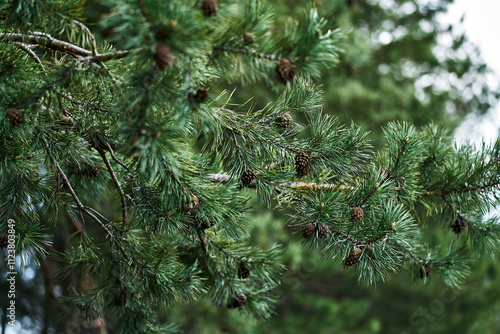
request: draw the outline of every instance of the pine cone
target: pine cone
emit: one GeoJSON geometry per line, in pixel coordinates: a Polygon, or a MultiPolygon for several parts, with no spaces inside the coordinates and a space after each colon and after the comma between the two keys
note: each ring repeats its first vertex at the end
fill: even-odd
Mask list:
{"type": "Polygon", "coordinates": [[[356,247],[350,251],[349,255],[345,258],[344,263],[345,266],[352,266],[359,262],[362,252],[362,251],[360,248],[356,247]]]}
{"type": "Polygon", "coordinates": [[[281,128],[286,128],[293,124],[293,119],[289,113],[284,113],[279,115],[274,119],[274,123],[276,127],[281,128]]]}
{"type": "Polygon", "coordinates": [[[217,1],[215,0],[204,0],[202,5],[203,13],[205,16],[210,17],[216,14],[217,10],[217,1]]]}
{"type": "Polygon", "coordinates": [[[292,82],[295,78],[296,75],[293,64],[289,61],[291,60],[285,58],[281,60],[275,69],[276,77],[281,84],[285,84],[288,82],[292,82]]]}
{"type": "Polygon", "coordinates": [[[214,226],[214,222],[213,221],[205,222],[207,221],[203,221],[199,224],[199,228],[202,230],[205,230],[214,226]]]}
{"type": "Polygon", "coordinates": [[[203,103],[207,101],[209,96],[208,90],[207,89],[199,88],[193,96],[194,101],[195,101],[198,103],[203,103]]]}
{"type": "Polygon", "coordinates": [[[296,174],[298,178],[302,178],[312,171],[311,165],[312,157],[309,153],[300,153],[296,155],[295,160],[295,166],[296,174]]]}
{"type": "Polygon", "coordinates": [[[467,222],[462,217],[458,217],[456,221],[451,225],[451,228],[455,234],[459,234],[463,232],[467,227],[467,222]]]}
{"type": "Polygon", "coordinates": [[[247,301],[247,299],[246,295],[243,294],[239,294],[239,295],[232,299],[232,301],[228,304],[228,308],[237,308],[241,307],[245,305],[247,301]]]}
{"type": "Polygon", "coordinates": [[[323,223],[320,223],[318,230],[318,234],[319,238],[323,238],[327,236],[329,232],[329,228],[327,224],[323,223]]]}
{"type": "Polygon", "coordinates": [[[245,264],[246,263],[241,262],[239,265],[238,272],[238,276],[240,279],[244,279],[248,278],[250,274],[250,270],[249,269],[245,264]]]}
{"type": "Polygon", "coordinates": [[[362,208],[360,206],[356,206],[356,207],[352,209],[350,214],[352,223],[353,222],[358,222],[362,220],[363,216],[364,213],[362,208]]]}
{"type": "Polygon", "coordinates": [[[256,178],[256,176],[254,172],[250,170],[247,170],[243,172],[241,176],[241,181],[244,186],[248,187],[256,178]]]}
{"type": "Polygon", "coordinates": [[[253,34],[249,32],[248,32],[243,36],[244,44],[249,45],[253,44],[254,42],[253,34]]]}
{"type": "Polygon", "coordinates": [[[422,279],[424,279],[424,277],[429,277],[431,273],[431,268],[426,265],[425,264],[424,269],[420,268],[419,272],[421,280],[422,279]]]}
{"type": "Polygon", "coordinates": [[[154,57],[154,60],[161,70],[165,70],[170,67],[171,64],[173,60],[172,54],[170,48],[166,45],[161,43],[156,46],[154,57]]]}
{"type": "Polygon", "coordinates": [[[315,225],[313,223],[309,223],[303,227],[303,232],[302,230],[303,236],[306,240],[307,239],[311,238],[315,233],[316,229],[315,225]]]}
{"type": "Polygon", "coordinates": [[[10,108],[7,112],[7,117],[10,121],[12,125],[12,126],[16,127],[20,125],[23,121],[23,117],[21,113],[18,109],[14,108],[10,108]]]}

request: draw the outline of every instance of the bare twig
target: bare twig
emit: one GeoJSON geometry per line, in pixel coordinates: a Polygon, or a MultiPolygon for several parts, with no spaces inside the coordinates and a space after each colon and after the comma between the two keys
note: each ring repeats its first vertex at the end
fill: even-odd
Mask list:
{"type": "MultiPolygon", "coordinates": [[[[45,68],[41,60],[31,48],[31,47],[21,42],[15,42],[16,45],[19,45],[19,47],[30,55],[35,61],[41,65],[43,71],[45,72],[45,68]]],[[[47,75],[47,73],[44,74],[47,75]]]]}
{"type": "MultiPolygon", "coordinates": [[[[354,189],[350,186],[331,184],[324,184],[308,182],[284,182],[276,185],[277,188],[282,187],[289,188],[293,188],[297,190],[302,190],[315,191],[331,189],[337,189],[343,191],[349,191],[354,189]]],[[[211,182],[225,184],[231,181],[232,177],[226,174],[208,174],[207,177],[211,182]]],[[[254,188],[257,186],[254,184],[250,184],[247,188],[254,188]]]]}
{"type": "Polygon", "coordinates": [[[74,23],[80,27],[80,28],[86,32],[87,32],[91,39],[92,43],[92,52],[94,56],[97,56],[97,50],[96,41],[94,35],[93,35],[88,27],[79,21],[77,20],[73,20],[73,24],[74,23]]]}
{"type": "Polygon", "coordinates": [[[56,39],[47,34],[41,33],[35,33],[27,35],[16,33],[0,33],[0,38],[4,38],[17,42],[36,44],[41,47],[50,49],[70,54],[79,57],[86,57],[85,60],[104,61],[115,59],[124,58],[131,52],[130,50],[124,51],[117,51],[104,54],[99,54],[95,52],[87,50],[81,47],[68,42],[56,39]]]}

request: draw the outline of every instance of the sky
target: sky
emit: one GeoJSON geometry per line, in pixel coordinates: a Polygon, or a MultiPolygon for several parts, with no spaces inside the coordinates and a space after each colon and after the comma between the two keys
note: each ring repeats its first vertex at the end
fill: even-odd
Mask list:
{"type": "MultiPolygon", "coordinates": [[[[495,71],[497,76],[496,80],[498,84],[500,76],[500,22],[499,18],[500,12],[500,0],[455,0],[455,2],[449,9],[440,19],[444,24],[453,23],[459,24],[460,18],[464,15],[464,20],[462,24],[469,39],[471,41],[480,48],[482,57],[491,68],[495,71]]],[[[480,143],[483,138],[487,143],[497,138],[499,134],[500,124],[500,104],[484,116],[469,115],[461,126],[457,129],[456,138],[461,142],[468,140],[474,143],[480,143]]]]}

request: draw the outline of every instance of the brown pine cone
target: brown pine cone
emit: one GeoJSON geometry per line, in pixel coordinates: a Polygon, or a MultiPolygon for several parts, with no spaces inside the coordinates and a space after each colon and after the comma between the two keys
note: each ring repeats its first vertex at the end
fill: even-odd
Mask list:
{"type": "Polygon", "coordinates": [[[204,0],[202,6],[203,14],[208,17],[210,17],[216,14],[217,10],[217,1],[215,0],[204,0]]]}
{"type": "Polygon", "coordinates": [[[172,54],[170,48],[166,45],[161,43],[156,46],[156,47],[154,56],[153,56],[156,63],[161,70],[165,70],[170,67],[173,60],[172,54]]]}
{"type": "Polygon", "coordinates": [[[354,247],[350,252],[348,256],[345,258],[344,263],[345,266],[352,266],[359,262],[360,258],[362,254],[362,250],[360,248],[356,247],[354,247]]]}
{"type": "Polygon", "coordinates": [[[293,65],[289,59],[283,58],[276,67],[275,69],[276,77],[281,84],[286,84],[287,82],[291,82],[295,79],[296,75],[295,70],[293,65]]]}

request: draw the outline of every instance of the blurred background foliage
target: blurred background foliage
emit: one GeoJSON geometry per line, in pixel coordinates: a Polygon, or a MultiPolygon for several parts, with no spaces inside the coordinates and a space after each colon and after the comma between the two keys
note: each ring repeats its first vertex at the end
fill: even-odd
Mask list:
{"type": "MultiPolygon", "coordinates": [[[[417,128],[435,121],[455,128],[468,113],[485,113],[495,104],[500,94],[489,90],[486,79],[491,73],[482,60],[477,49],[469,43],[464,35],[456,34],[453,26],[442,26],[436,18],[454,1],[450,0],[319,0],[314,2],[322,16],[328,18],[332,29],[340,28],[343,35],[341,60],[339,65],[324,74],[320,81],[325,92],[324,111],[339,118],[344,125],[353,122],[370,131],[373,144],[379,148],[382,144],[381,126],[392,120],[413,121],[417,128]]],[[[301,245],[300,239],[287,228],[286,212],[271,212],[263,209],[253,215],[252,240],[266,247],[278,242],[285,246],[284,262],[288,269],[284,275],[281,286],[276,292],[280,297],[275,316],[265,322],[253,322],[236,310],[222,311],[213,308],[213,304],[207,299],[187,304],[161,316],[180,325],[185,333],[447,333],[491,333],[500,332],[500,269],[485,258],[472,264],[472,276],[460,290],[448,290],[438,277],[415,282],[407,276],[395,275],[387,282],[380,282],[371,288],[361,285],[350,271],[335,267],[301,245]]],[[[229,83],[222,77],[218,83],[210,88],[210,94],[214,97],[224,90],[233,91],[232,103],[242,103],[249,100],[259,109],[278,98],[280,87],[270,87],[259,84],[242,86],[236,82],[229,83]]],[[[267,0],[268,5],[273,7],[279,23],[284,25],[288,17],[298,17],[308,3],[298,0],[267,0]]],[[[99,23],[109,9],[87,0],[86,22],[98,38],[109,37],[112,31],[101,27],[99,23]]],[[[44,277],[25,275],[26,281],[18,283],[19,295],[34,298],[41,292],[35,287],[43,282],[44,277]]],[[[430,226],[425,231],[433,242],[438,243],[457,237],[448,231],[430,226]]],[[[30,305],[29,299],[22,298],[21,306],[33,315],[32,321],[36,324],[38,311],[30,305]]],[[[233,1],[220,0],[218,5],[222,6],[233,1]]]]}

